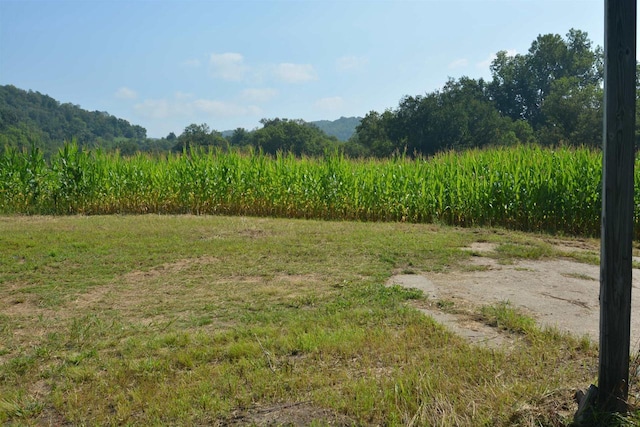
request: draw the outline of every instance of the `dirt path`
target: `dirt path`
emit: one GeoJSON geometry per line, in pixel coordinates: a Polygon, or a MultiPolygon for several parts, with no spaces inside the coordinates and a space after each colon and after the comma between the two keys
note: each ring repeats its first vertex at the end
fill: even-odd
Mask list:
{"type": "MultiPolygon", "coordinates": [[[[599,266],[581,263],[568,259],[542,260],[538,261],[522,260],[504,266],[489,256],[471,257],[472,264],[480,268],[470,271],[420,275],[400,275],[392,277],[388,283],[421,289],[433,301],[448,300],[462,304],[484,305],[507,301],[535,319],[542,326],[553,326],[580,336],[587,335],[597,344],[599,336],[599,266]]],[[[502,343],[500,334],[470,319],[449,314],[432,307],[424,311],[456,332],[475,342],[502,343]]],[[[631,349],[634,353],[640,350],[640,270],[633,269],[631,349]]],[[[486,246],[469,248],[475,252],[482,251],[490,252],[493,248],[486,246]]]]}

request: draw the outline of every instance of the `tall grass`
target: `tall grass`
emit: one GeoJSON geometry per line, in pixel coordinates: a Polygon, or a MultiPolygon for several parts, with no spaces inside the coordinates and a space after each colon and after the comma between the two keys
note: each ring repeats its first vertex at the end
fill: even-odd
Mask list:
{"type": "MultiPolygon", "coordinates": [[[[0,213],[48,214],[179,213],[244,215],[376,221],[437,222],[455,225],[492,225],[524,230],[541,230],[574,234],[598,235],[600,226],[601,152],[589,149],[545,149],[533,146],[443,153],[427,159],[349,160],[339,155],[331,155],[321,159],[303,158],[282,154],[274,158],[258,153],[248,154],[194,151],[186,155],[169,155],[162,157],[143,155],[125,158],[115,154],[82,151],[74,144],[64,146],[47,164],[39,151],[23,152],[7,149],[0,159],[0,213]]],[[[640,209],[640,199],[636,195],[636,210],[640,209]]],[[[636,172],[636,182],[640,182],[640,173],[636,172]]]]}

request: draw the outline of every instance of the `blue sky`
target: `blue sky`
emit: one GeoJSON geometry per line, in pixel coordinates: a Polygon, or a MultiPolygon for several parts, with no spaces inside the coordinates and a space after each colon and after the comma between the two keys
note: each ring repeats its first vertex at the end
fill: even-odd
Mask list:
{"type": "Polygon", "coordinates": [[[172,131],[179,135],[189,123],[205,123],[219,131],[243,127],[250,130],[260,126],[259,119],[276,117],[307,120],[336,119],[342,116],[364,116],[368,111],[395,108],[403,95],[419,95],[441,88],[450,77],[490,78],[489,63],[498,50],[524,54],[537,35],[551,33],[565,35],[571,27],[586,31],[595,45],[603,45],[604,0],[446,0],[384,1],[272,0],[198,1],[150,0],[68,1],[0,0],[0,84],[11,84],[22,89],[37,91],[92,111],[105,111],[146,128],[149,137],[163,137],[172,131]]]}

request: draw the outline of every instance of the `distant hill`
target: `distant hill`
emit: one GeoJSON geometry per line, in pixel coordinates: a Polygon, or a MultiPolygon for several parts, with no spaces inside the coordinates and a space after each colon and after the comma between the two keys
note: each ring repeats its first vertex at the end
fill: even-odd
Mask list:
{"type": "Polygon", "coordinates": [[[126,139],[138,141],[146,139],[146,129],[140,126],[131,124],[127,121],[116,117],[105,112],[97,111],[90,112],[70,103],[62,103],[47,95],[32,91],[26,91],[11,85],[0,86],[0,149],[7,145],[19,147],[28,147],[35,143],[47,152],[51,152],[65,141],[69,141],[75,138],[79,145],[100,144],[120,139],[126,139]]]}
{"type": "Polygon", "coordinates": [[[355,132],[356,127],[360,124],[362,118],[358,117],[342,117],[333,121],[326,120],[314,121],[310,122],[318,127],[328,135],[330,136],[334,136],[342,141],[347,141],[355,132]]]}
{"type": "MultiPolygon", "coordinates": [[[[137,151],[159,151],[168,150],[175,145],[175,141],[163,138],[156,140],[147,139],[145,128],[135,125],[102,111],[88,111],[75,104],[62,103],[51,97],[36,91],[20,89],[12,85],[0,85],[0,153],[7,145],[20,149],[35,146],[43,150],[46,156],[55,153],[64,142],[75,139],[80,146],[99,147],[108,150],[117,149],[124,154],[131,154],[137,151]]],[[[342,117],[334,121],[324,120],[309,122],[330,137],[334,137],[341,141],[347,141],[354,133],[362,119],[358,117],[342,117]]],[[[243,144],[253,144],[252,137],[255,130],[245,135],[243,144]]],[[[231,141],[234,130],[221,132],[223,136],[231,141]]],[[[286,123],[290,120],[282,119],[282,123],[286,123]]]]}
{"type": "MultiPolygon", "coordinates": [[[[342,141],[347,141],[355,132],[356,127],[360,124],[362,118],[358,117],[342,117],[334,121],[324,120],[307,122],[316,126],[326,134],[329,136],[333,136],[342,141]]],[[[234,134],[234,130],[226,130],[221,132],[222,136],[227,138],[234,134]]]]}

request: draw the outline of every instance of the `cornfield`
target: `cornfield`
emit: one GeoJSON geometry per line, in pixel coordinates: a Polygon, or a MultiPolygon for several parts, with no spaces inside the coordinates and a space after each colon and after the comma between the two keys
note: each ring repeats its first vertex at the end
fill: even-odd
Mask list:
{"type": "MultiPolygon", "coordinates": [[[[427,159],[412,159],[401,157],[385,160],[351,160],[337,154],[319,158],[299,158],[285,154],[272,157],[255,152],[247,154],[195,150],[190,153],[160,157],[141,155],[125,158],[117,154],[84,151],[69,143],[47,162],[38,150],[20,152],[7,148],[0,157],[0,214],[184,214],[211,214],[269,216],[339,220],[431,222],[465,226],[500,226],[529,231],[537,230],[580,235],[599,235],[600,228],[602,155],[597,150],[563,148],[551,149],[529,146],[443,153],[427,159]]],[[[636,214],[640,203],[640,199],[636,196],[636,214]]],[[[640,182],[640,174],[636,172],[636,183],[640,182]]],[[[636,215],[636,236],[639,229],[636,215]]]]}

